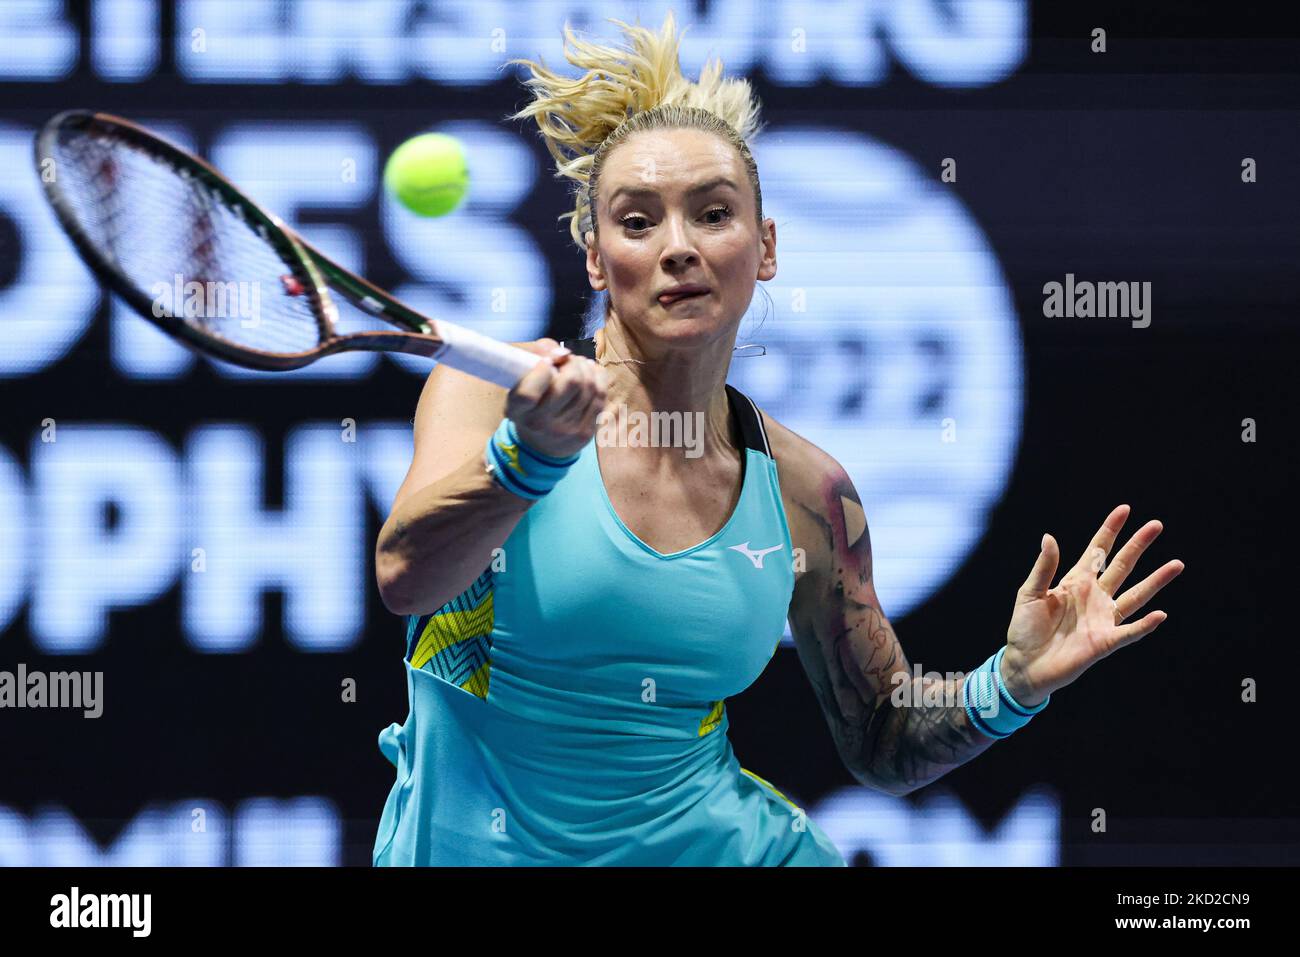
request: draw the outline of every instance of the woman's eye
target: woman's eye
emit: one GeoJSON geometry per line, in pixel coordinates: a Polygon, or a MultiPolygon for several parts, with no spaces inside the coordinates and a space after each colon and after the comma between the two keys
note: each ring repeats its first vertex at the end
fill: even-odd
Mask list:
{"type": "MultiPolygon", "coordinates": [[[[639,215],[629,215],[619,220],[621,226],[634,231],[643,231],[649,227],[633,225],[634,221],[649,222],[645,216],[639,215]]],[[[720,214],[723,218],[709,221],[711,225],[719,225],[732,215],[730,208],[724,205],[708,210],[703,217],[708,217],[720,214]]]]}

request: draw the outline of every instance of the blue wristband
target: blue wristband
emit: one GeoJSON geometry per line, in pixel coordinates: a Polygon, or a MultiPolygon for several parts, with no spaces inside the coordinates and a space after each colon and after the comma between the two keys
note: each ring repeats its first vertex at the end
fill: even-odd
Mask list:
{"type": "Polygon", "coordinates": [[[499,484],[514,494],[530,500],[537,500],[547,495],[580,457],[580,453],[562,459],[544,454],[529,447],[521,441],[513,421],[505,417],[487,441],[485,448],[485,461],[487,470],[499,484]]]}
{"type": "Polygon", "coordinates": [[[1016,701],[1005,686],[1000,673],[1000,666],[1006,649],[1005,645],[967,677],[963,684],[963,704],[971,724],[987,736],[997,739],[1005,738],[1029,722],[1033,716],[1043,710],[1050,700],[1050,695],[1036,706],[1027,707],[1016,701]]]}

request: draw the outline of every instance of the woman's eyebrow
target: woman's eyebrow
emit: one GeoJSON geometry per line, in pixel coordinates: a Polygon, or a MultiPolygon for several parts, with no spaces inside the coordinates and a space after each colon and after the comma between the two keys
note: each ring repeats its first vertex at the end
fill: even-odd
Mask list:
{"type": "MultiPolygon", "coordinates": [[[[738,191],[736,184],[725,176],[718,176],[702,182],[691,187],[687,191],[688,196],[710,191],[718,187],[725,187],[738,191]]],[[[612,205],[622,194],[637,197],[658,196],[658,191],[649,187],[631,186],[622,186],[615,190],[609,201],[612,205]]]]}

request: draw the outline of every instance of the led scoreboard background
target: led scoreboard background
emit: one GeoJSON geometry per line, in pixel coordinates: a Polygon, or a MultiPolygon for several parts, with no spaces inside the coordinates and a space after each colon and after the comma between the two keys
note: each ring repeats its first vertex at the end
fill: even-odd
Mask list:
{"type": "MultiPolygon", "coordinates": [[[[501,121],[525,99],[511,56],[562,64],[561,24],[613,37],[606,16],[657,25],[670,4],[646,3],[156,0],[0,3],[0,666],[104,672],[103,716],[8,711],[0,741],[0,863],[365,863],[392,772],[374,742],[379,728],[406,715],[401,663],[404,622],[382,607],[373,581],[373,539],[410,461],[413,406],[431,363],[416,357],[344,353],[290,374],[255,373],[193,355],[102,293],[54,223],[32,169],[32,132],[50,114],[75,105],[125,114],[197,152],[332,256],[421,310],[506,340],[573,335],[603,307],[556,217],[570,207],[532,128],[501,121]],[[423,130],[455,134],[471,154],[472,192],[454,216],[424,221],[395,205],[378,185],[384,159],[399,142],[423,130]]],[[[1016,507],[1005,555],[973,571],[1015,477],[1026,419],[1026,329],[1044,280],[1061,278],[1072,263],[1039,256],[1041,237],[1070,223],[1037,211],[997,166],[1006,141],[1025,140],[1025,162],[1065,162],[1048,110],[999,113],[956,110],[1015,88],[1032,48],[1029,4],[1012,0],[805,3],[774,0],[718,0],[673,7],[690,26],[681,53],[689,76],[711,55],[755,81],[768,125],[754,143],[766,213],[777,221],[779,274],[756,294],[737,341],[764,346],[733,361],[729,381],[846,466],[868,510],[878,592],[910,655],[931,670],[971,669],[996,648],[1042,521],[1059,537],[1067,520],[1085,529],[1132,490],[1074,504],[1068,480],[1016,507]],[[940,176],[950,156],[961,171],[952,183],[940,176]]],[[[1059,863],[1065,772],[1045,757],[1051,741],[976,760],[1004,781],[984,790],[956,773],[914,801],[856,788],[841,769],[793,649],[782,649],[756,687],[729,706],[739,757],[801,800],[848,854],[878,863],[1059,863]]]]}

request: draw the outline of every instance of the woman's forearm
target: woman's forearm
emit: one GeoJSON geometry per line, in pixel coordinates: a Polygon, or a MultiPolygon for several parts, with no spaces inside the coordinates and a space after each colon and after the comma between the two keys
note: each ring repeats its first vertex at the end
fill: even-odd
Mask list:
{"type": "Polygon", "coordinates": [[[452,472],[406,497],[392,512],[379,533],[376,548],[376,577],[384,605],[395,614],[423,614],[436,610],[467,588],[490,565],[494,550],[503,544],[532,502],[507,491],[486,472],[482,456],[474,456],[452,472]]]}
{"type": "Polygon", "coordinates": [[[961,685],[966,676],[958,678],[918,677],[906,679],[909,687],[897,690],[882,702],[878,712],[883,717],[879,733],[874,739],[869,762],[862,782],[897,795],[907,794],[932,782],[986,750],[995,740],[972,726],[962,704],[961,685]]]}

